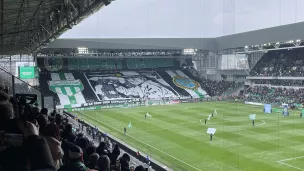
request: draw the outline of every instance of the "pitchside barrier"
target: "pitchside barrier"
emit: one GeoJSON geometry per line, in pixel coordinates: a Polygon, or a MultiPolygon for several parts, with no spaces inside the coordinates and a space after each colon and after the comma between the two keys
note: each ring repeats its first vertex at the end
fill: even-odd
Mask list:
{"type": "Polygon", "coordinates": [[[179,100],[149,100],[145,102],[134,102],[116,103],[110,103],[101,105],[97,105],[91,104],[93,105],[86,105],[82,107],[74,108],[69,108],[63,109],[68,112],[79,111],[96,110],[114,108],[129,108],[143,106],[147,106],[160,105],[177,104],[182,102],[179,100]]]}
{"type": "MultiPolygon", "coordinates": [[[[121,142],[110,135],[107,134],[107,136],[111,142],[115,142],[114,143],[119,145],[120,149],[121,149],[132,156],[138,160],[143,163],[145,163],[147,162],[146,158],[147,160],[146,156],[140,155],[137,154],[137,151],[135,151],[122,142],[121,142]]],[[[154,161],[150,159],[150,165],[154,170],[159,171],[166,171],[168,170],[164,168],[154,161]]],[[[75,115],[74,117],[71,113],[64,111],[64,115],[65,114],[69,116],[74,119],[75,119],[75,115]]],[[[93,127],[84,121],[81,121],[79,122],[83,124],[87,127],[93,127]]],[[[100,135],[101,133],[103,137],[105,136],[104,132],[100,132],[99,130],[100,135]]]]}

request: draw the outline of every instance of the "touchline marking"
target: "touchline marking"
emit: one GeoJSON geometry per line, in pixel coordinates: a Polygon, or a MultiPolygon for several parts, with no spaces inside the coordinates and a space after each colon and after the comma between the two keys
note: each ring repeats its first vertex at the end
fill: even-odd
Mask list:
{"type": "Polygon", "coordinates": [[[304,171],[304,169],[302,169],[298,167],[284,163],[280,161],[276,161],[279,163],[283,165],[285,165],[296,169],[304,171]]]}
{"type": "MultiPolygon", "coordinates": [[[[134,137],[127,134],[125,135],[128,136],[131,138],[144,144],[162,153],[180,162],[198,171],[203,171],[199,169],[179,159],[159,149],[146,143],[145,142],[134,137]]],[[[98,122],[111,128],[119,132],[121,132],[121,131],[111,126],[104,123],[89,116],[85,114],[82,114],[98,122]]]]}

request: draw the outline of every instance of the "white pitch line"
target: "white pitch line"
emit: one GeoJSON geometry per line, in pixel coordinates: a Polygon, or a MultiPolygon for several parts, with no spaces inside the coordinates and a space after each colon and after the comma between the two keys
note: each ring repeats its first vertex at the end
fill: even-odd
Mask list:
{"type": "Polygon", "coordinates": [[[266,122],[263,120],[261,120],[263,123],[256,126],[260,126],[265,124],[266,122]]]}
{"type": "MultiPolygon", "coordinates": [[[[266,122],[264,120],[260,120],[264,123],[262,123],[254,126],[260,126],[265,124],[266,122]]],[[[249,124],[247,125],[252,125],[250,124],[249,124]]]]}
{"type": "MultiPolygon", "coordinates": [[[[127,134],[126,136],[129,136],[131,138],[144,144],[162,153],[180,162],[198,171],[203,171],[199,169],[179,159],[159,149],[149,144],[145,143],[145,142],[134,137],[127,134]]],[[[104,123],[89,116],[85,114],[84,115],[94,120],[107,126],[119,132],[121,132],[121,131],[111,126],[104,123]]]]}
{"type": "Polygon", "coordinates": [[[282,160],[277,161],[279,162],[288,161],[297,159],[302,158],[304,158],[304,156],[298,156],[300,157],[290,158],[282,160]]]}
{"type": "Polygon", "coordinates": [[[276,161],[279,163],[283,165],[285,165],[299,170],[304,171],[304,169],[302,169],[298,167],[284,163],[280,161],[276,161]]]}
{"type": "MultiPolygon", "coordinates": [[[[265,124],[266,122],[264,120],[261,120],[263,123],[255,126],[260,126],[265,124]]],[[[202,119],[200,121],[201,124],[203,124],[202,119]]]]}

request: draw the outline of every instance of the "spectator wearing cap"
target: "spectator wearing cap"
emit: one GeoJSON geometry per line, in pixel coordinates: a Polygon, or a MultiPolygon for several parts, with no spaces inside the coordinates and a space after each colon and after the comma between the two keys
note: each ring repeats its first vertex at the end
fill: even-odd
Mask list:
{"type": "Polygon", "coordinates": [[[85,165],[83,162],[83,152],[81,148],[75,145],[74,145],[70,147],[69,152],[70,163],[61,167],[58,171],[85,171],[89,170],[85,165]]]}

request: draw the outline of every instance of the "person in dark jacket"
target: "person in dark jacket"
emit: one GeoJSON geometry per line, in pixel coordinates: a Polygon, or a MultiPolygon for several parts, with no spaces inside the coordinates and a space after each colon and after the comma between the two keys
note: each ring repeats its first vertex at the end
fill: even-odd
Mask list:
{"type": "Polygon", "coordinates": [[[97,168],[98,164],[99,156],[97,153],[92,154],[89,158],[89,160],[87,164],[86,165],[87,167],[91,169],[95,169],[98,170],[98,166],[97,168]]]}
{"type": "Polygon", "coordinates": [[[213,139],[213,133],[211,133],[210,136],[210,141],[214,140],[213,139]]]}
{"type": "Polygon", "coordinates": [[[90,156],[94,153],[96,152],[96,147],[93,145],[91,145],[87,148],[86,153],[89,157],[90,156]]]}
{"type": "Polygon", "coordinates": [[[129,162],[130,164],[130,156],[126,153],[124,153],[122,157],[118,160],[120,160],[121,167],[121,171],[130,171],[129,162]]]}
{"type": "Polygon", "coordinates": [[[47,170],[54,171],[56,170],[51,154],[50,150],[46,141],[44,138],[39,136],[39,129],[33,124],[29,122],[21,122],[21,120],[18,124],[25,138],[23,141],[22,146],[18,147],[10,147],[0,152],[0,164],[3,170],[4,171],[10,171],[31,170],[47,170]]]}
{"type": "Polygon", "coordinates": [[[64,139],[67,139],[69,142],[74,143],[76,138],[76,137],[73,132],[72,130],[72,126],[71,124],[67,124],[63,132],[62,133],[61,137],[64,139]]]}
{"type": "Polygon", "coordinates": [[[99,165],[98,169],[99,167],[98,171],[110,171],[110,160],[108,156],[106,155],[102,155],[101,157],[100,155],[99,161],[99,165]]]}
{"type": "MultiPolygon", "coordinates": [[[[2,148],[4,142],[0,141],[1,150],[0,153],[0,165],[3,171],[11,171],[34,170],[44,170],[55,171],[54,162],[53,162],[50,150],[46,141],[43,137],[39,136],[39,130],[37,122],[34,124],[26,121],[22,121],[12,118],[15,116],[13,108],[11,102],[0,102],[0,129],[3,134],[9,133],[20,134],[25,139],[21,140],[20,138],[20,146],[13,145],[6,148],[2,148]]],[[[6,146],[10,144],[6,144],[6,146]]]]}
{"type": "Polygon", "coordinates": [[[97,153],[101,156],[102,155],[107,155],[110,153],[106,150],[107,148],[106,147],[106,143],[104,142],[100,142],[99,146],[97,147],[96,152],[97,153]]]}
{"type": "Polygon", "coordinates": [[[120,154],[120,150],[118,145],[116,144],[114,147],[114,148],[110,156],[111,165],[116,165],[116,162],[120,154]]]}
{"type": "Polygon", "coordinates": [[[48,109],[46,108],[42,108],[40,112],[40,114],[45,115],[47,118],[48,116],[48,109]]]}
{"type": "Polygon", "coordinates": [[[81,148],[75,145],[71,147],[70,147],[69,151],[70,163],[61,167],[58,171],[85,171],[89,170],[85,165],[83,162],[83,152],[81,148]]]}
{"type": "Polygon", "coordinates": [[[75,142],[75,145],[79,146],[83,151],[84,155],[83,153],[84,162],[87,162],[88,161],[90,156],[89,157],[86,153],[86,151],[89,145],[89,140],[83,136],[82,136],[78,138],[77,138],[75,142]]]}
{"type": "Polygon", "coordinates": [[[134,171],[145,171],[145,168],[144,167],[140,165],[141,166],[137,166],[134,171]]]}

